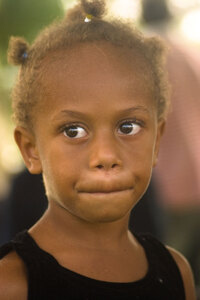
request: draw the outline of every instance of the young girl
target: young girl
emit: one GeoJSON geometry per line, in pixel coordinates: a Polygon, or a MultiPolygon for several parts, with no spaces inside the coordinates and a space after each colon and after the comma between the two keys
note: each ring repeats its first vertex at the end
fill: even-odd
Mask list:
{"type": "Polygon", "coordinates": [[[14,135],[28,170],[34,174],[42,173],[49,204],[48,209],[38,223],[29,230],[19,234],[16,239],[1,249],[0,274],[0,299],[41,300],[62,299],[119,300],[117,299],[190,300],[195,299],[193,279],[190,268],[184,258],[173,249],[166,248],[151,236],[133,236],[128,230],[129,213],[142,196],[148,186],[153,166],[156,164],[160,139],[164,127],[167,105],[167,85],[163,69],[163,56],[164,48],[159,40],[153,38],[147,39],[129,25],[117,20],[106,20],[104,4],[101,0],[88,1],[82,0],[67,15],[66,19],[44,30],[30,48],[22,38],[11,38],[9,54],[9,62],[21,65],[17,83],[13,95],[13,105],[16,127],[14,135]]]}

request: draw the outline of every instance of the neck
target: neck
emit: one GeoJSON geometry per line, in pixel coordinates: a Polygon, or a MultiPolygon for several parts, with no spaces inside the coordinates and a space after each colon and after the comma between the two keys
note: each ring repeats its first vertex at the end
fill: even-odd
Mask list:
{"type": "Polygon", "coordinates": [[[49,204],[47,211],[37,224],[30,230],[31,234],[38,240],[46,240],[48,244],[50,240],[55,241],[58,243],[62,244],[62,247],[69,245],[80,248],[80,247],[94,249],[94,248],[103,249],[107,249],[118,248],[127,241],[128,241],[130,237],[130,233],[128,231],[128,227],[129,215],[126,216],[118,221],[106,223],[90,223],[80,219],[74,216],[70,213],[54,202],[49,204]]]}

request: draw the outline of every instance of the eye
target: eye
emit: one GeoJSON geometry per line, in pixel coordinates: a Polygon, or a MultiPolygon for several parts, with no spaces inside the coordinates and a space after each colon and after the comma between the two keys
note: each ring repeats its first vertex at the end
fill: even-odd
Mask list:
{"type": "Polygon", "coordinates": [[[137,134],[140,130],[141,129],[141,125],[136,123],[136,122],[127,121],[123,123],[119,126],[118,132],[121,134],[126,135],[133,135],[137,134]]]}
{"type": "Polygon", "coordinates": [[[73,138],[76,139],[85,137],[87,134],[86,130],[82,127],[77,125],[73,125],[65,127],[63,131],[65,136],[69,138],[73,138]]]}

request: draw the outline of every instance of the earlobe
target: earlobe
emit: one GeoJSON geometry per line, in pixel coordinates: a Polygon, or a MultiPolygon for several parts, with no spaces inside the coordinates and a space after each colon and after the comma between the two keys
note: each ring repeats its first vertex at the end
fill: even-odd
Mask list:
{"type": "Polygon", "coordinates": [[[14,137],[17,144],[23,157],[25,163],[30,173],[35,174],[39,174],[42,172],[42,168],[40,160],[38,151],[36,146],[35,139],[34,135],[27,129],[23,127],[19,126],[18,125],[15,129],[14,133],[14,137]]]}
{"type": "Polygon", "coordinates": [[[158,159],[159,148],[160,146],[160,141],[165,129],[165,124],[166,124],[165,120],[161,120],[158,122],[157,129],[157,133],[155,145],[154,154],[153,163],[153,167],[155,167],[157,163],[158,159]]]}

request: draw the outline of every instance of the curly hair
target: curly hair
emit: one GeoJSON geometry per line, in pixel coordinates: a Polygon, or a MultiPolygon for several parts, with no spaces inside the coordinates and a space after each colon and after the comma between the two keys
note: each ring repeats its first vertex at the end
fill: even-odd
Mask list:
{"type": "Polygon", "coordinates": [[[8,62],[15,65],[20,65],[20,68],[16,83],[13,89],[12,98],[13,114],[16,124],[21,126],[28,127],[32,126],[32,122],[34,117],[34,110],[37,105],[40,92],[40,87],[39,80],[41,77],[41,67],[42,61],[50,52],[70,48],[78,44],[82,43],[102,41],[118,47],[124,47],[133,50],[133,54],[138,53],[149,67],[153,83],[154,98],[156,102],[158,114],[158,118],[166,118],[169,96],[168,91],[169,91],[165,65],[165,53],[166,48],[163,42],[157,37],[145,37],[134,27],[132,23],[118,19],[107,18],[105,2],[102,0],[80,0],[75,6],[68,11],[65,18],[52,24],[41,32],[31,46],[22,38],[18,37],[11,37],[8,52],[8,62]]]}

